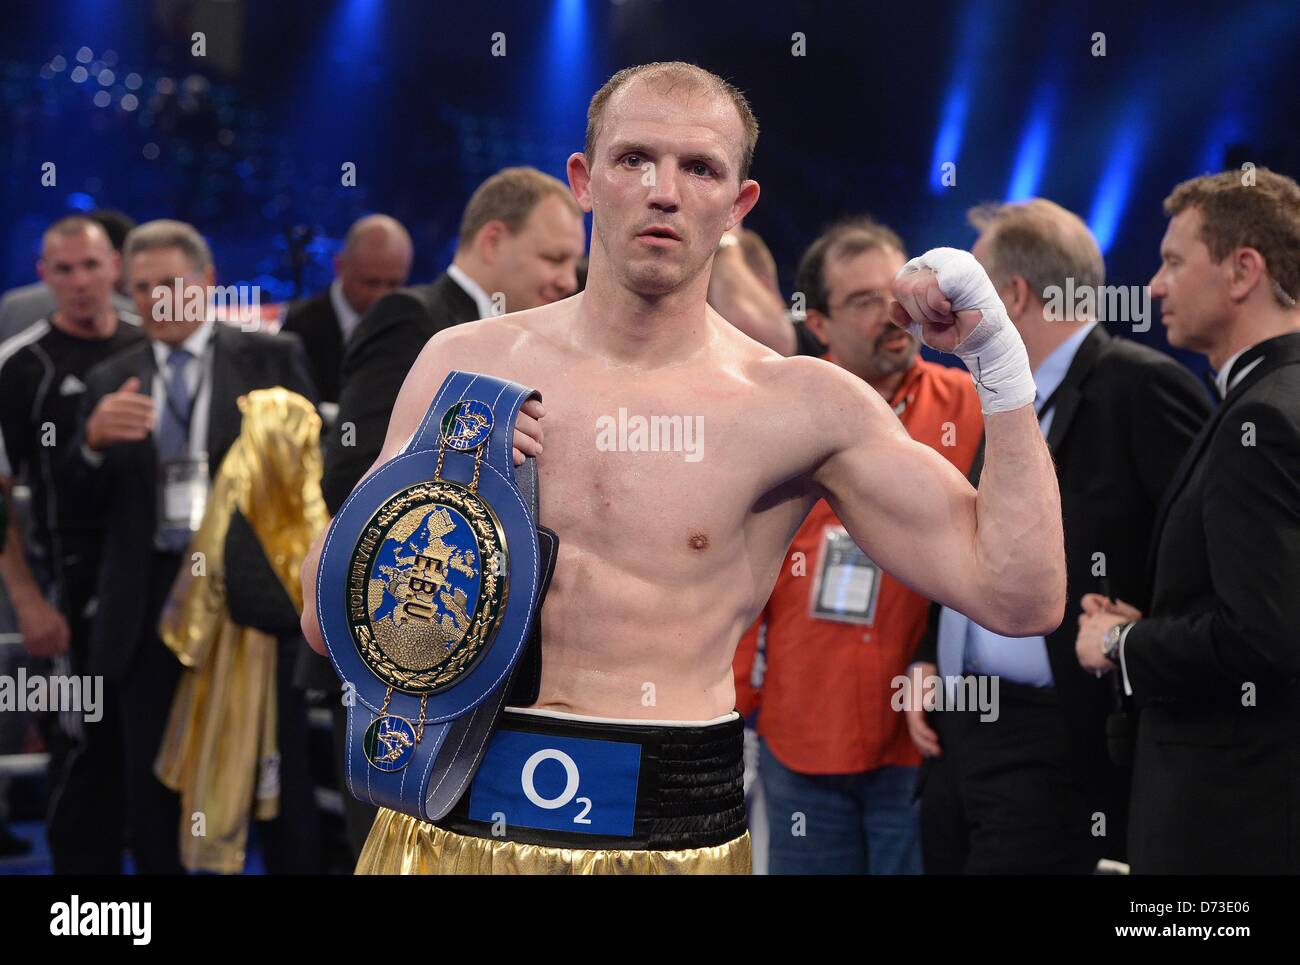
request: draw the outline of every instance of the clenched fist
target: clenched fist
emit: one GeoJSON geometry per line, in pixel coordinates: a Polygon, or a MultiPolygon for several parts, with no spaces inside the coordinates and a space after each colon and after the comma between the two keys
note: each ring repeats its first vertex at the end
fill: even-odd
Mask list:
{"type": "Polygon", "coordinates": [[[927,268],[896,278],[892,286],[892,292],[897,301],[890,304],[891,321],[909,331],[914,323],[921,329],[917,333],[926,344],[937,350],[952,353],[957,345],[969,335],[982,319],[981,309],[971,309],[953,312],[951,303],[940,288],[939,279],[934,271],[927,268]]]}
{"type": "Polygon", "coordinates": [[[140,380],[134,376],[127,378],[118,390],[101,398],[88,420],[85,435],[85,443],[92,450],[101,451],[116,443],[127,441],[140,441],[147,437],[152,430],[154,421],[154,405],[152,397],[140,393],[140,380]]]}
{"type": "Polygon", "coordinates": [[[934,349],[958,355],[974,378],[984,414],[1008,411],[1032,404],[1036,393],[1026,349],[986,271],[969,252],[948,248],[934,248],[908,262],[895,279],[891,290],[897,302],[890,305],[890,320],[913,333],[934,349]]]}

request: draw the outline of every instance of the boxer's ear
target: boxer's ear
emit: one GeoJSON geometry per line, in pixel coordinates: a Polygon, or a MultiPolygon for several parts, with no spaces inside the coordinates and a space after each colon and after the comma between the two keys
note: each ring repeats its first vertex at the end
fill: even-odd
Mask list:
{"type": "Polygon", "coordinates": [[[756,204],[760,194],[760,187],[757,181],[750,178],[741,183],[738,195],[733,203],[727,225],[727,230],[733,228],[743,220],[756,204]]]}

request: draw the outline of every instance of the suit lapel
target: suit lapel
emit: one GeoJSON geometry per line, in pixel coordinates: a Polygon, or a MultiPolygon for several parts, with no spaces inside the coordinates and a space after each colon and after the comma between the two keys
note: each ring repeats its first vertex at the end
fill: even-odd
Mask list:
{"type": "Polygon", "coordinates": [[[1098,322],[1080,344],[1062,381],[1053,394],[1052,404],[1054,412],[1046,439],[1049,450],[1054,459],[1077,412],[1082,393],[1082,388],[1110,337],[1098,322]]]}
{"type": "MultiPolygon", "coordinates": [[[[141,393],[148,397],[153,398],[154,379],[159,375],[151,339],[146,339],[138,348],[135,355],[131,357],[123,357],[125,376],[134,376],[139,380],[141,393]]],[[[157,452],[154,433],[150,432],[142,442],[138,451],[152,480],[157,461],[157,452]]],[[[108,391],[113,392],[118,390],[118,385],[111,385],[108,391]]]]}
{"type": "Polygon", "coordinates": [[[478,307],[473,297],[460,286],[448,273],[444,272],[435,283],[434,300],[442,301],[457,324],[480,318],[478,307]]]}
{"type": "Polygon", "coordinates": [[[218,321],[213,332],[212,387],[209,402],[207,448],[209,455],[209,473],[215,475],[220,462],[238,434],[236,401],[241,392],[242,382],[239,363],[240,345],[237,334],[218,321]]]}
{"type": "MultiPolygon", "coordinates": [[[[1099,322],[1088,334],[1078,348],[1064,379],[1053,394],[1051,401],[1054,413],[1047,438],[1049,450],[1054,458],[1078,409],[1082,386],[1110,336],[1101,327],[1099,322]]],[[[978,487],[985,457],[985,440],[982,436],[967,477],[973,486],[978,487]]]]}
{"type": "Polygon", "coordinates": [[[1222,419],[1226,409],[1226,404],[1221,404],[1202,428],[1190,447],[1171,479],[1163,495],[1156,517],[1149,546],[1148,565],[1148,586],[1153,586],[1154,571],[1158,548],[1163,529],[1173,503],[1184,487],[1208,442],[1222,419]]]}
{"type": "Polygon", "coordinates": [[[341,355],[345,338],[342,328],[342,323],[335,309],[333,301],[328,288],[323,295],[322,307],[319,312],[313,312],[312,338],[323,344],[326,352],[332,357],[341,355]]]}

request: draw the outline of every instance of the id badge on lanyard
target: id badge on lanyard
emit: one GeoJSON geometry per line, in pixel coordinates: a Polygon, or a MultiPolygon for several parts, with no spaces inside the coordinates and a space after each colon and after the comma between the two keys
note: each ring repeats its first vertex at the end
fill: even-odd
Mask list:
{"type": "Polygon", "coordinates": [[[158,495],[158,517],[159,530],[164,533],[183,532],[191,534],[198,530],[203,518],[209,489],[208,460],[206,452],[193,457],[166,462],[159,465],[158,495]]]}
{"type": "Polygon", "coordinates": [[[856,544],[842,526],[826,526],[823,531],[817,570],[810,602],[810,616],[815,619],[869,626],[873,624],[879,595],[882,571],[856,544]]]}

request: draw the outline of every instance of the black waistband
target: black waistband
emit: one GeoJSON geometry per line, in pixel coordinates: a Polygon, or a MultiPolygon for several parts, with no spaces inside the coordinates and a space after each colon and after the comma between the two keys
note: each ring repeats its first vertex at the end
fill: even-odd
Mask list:
{"type": "MultiPolygon", "coordinates": [[[[617,743],[639,748],[639,766],[636,770],[635,810],[630,834],[620,835],[580,833],[524,826],[518,823],[477,820],[469,816],[474,783],[437,826],[454,833],[550,846],[589,849],[654,850],[678,850],[719,845],[737,838],[747,830],[743,791],[743,722],[738,716],[719,723],[696,726],[625,725],[536,715],[506,710],[502,715],[497,732],[617,743]]],[[[479,781],[489,764],[486,758],[475,781],[479,781]]]]}

